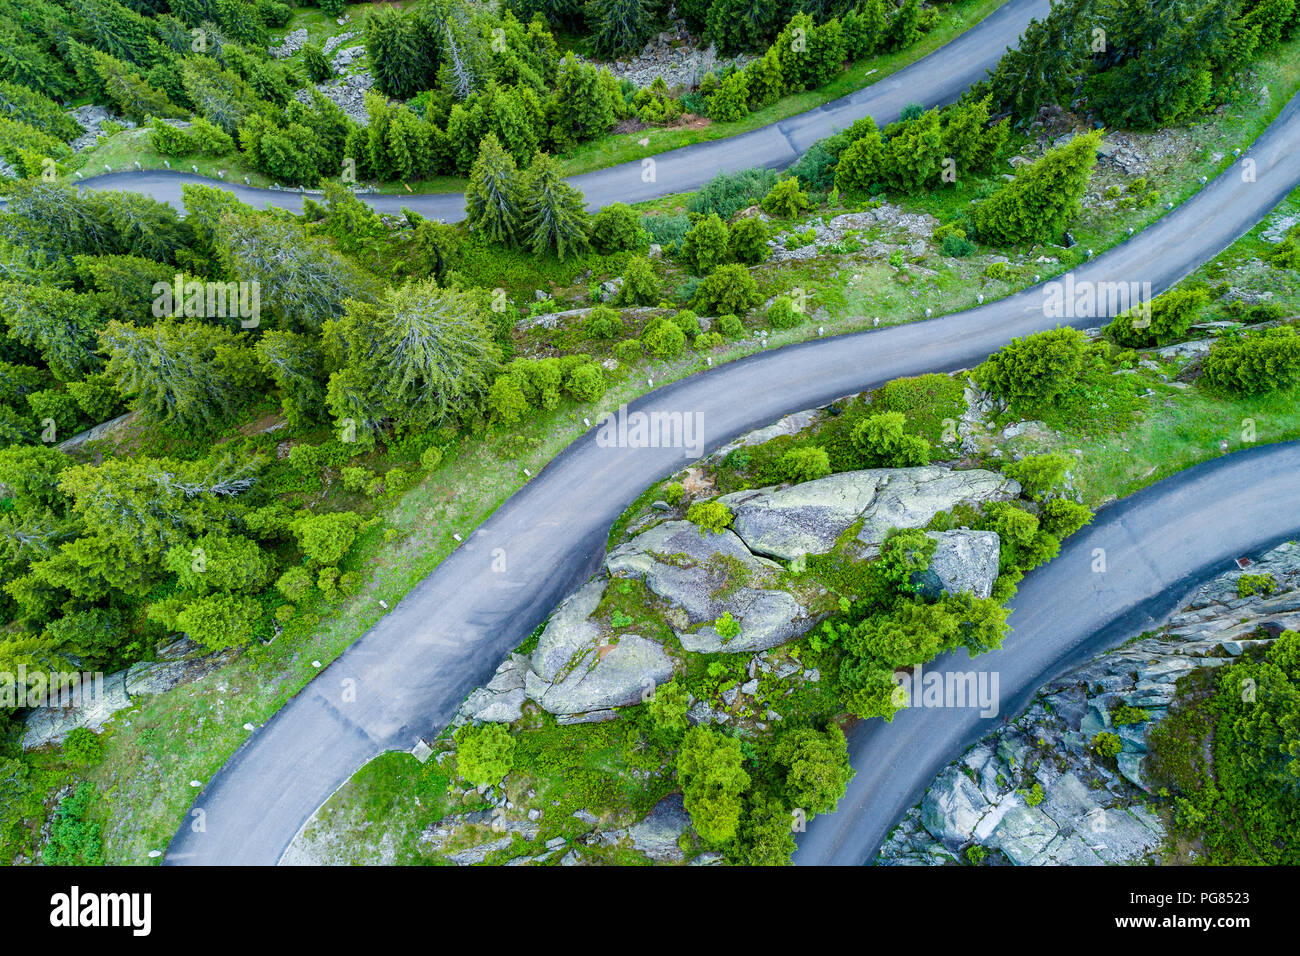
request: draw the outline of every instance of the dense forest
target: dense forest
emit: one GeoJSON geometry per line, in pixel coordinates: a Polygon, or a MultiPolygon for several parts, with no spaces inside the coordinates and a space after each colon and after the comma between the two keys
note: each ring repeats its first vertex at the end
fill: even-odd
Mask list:
{"type": "MultiPolygon", "coordinates": [[[[206,649],[255,645],[364,584],[355,546],[376,524],[365,505],[394,500],[463,437],[513,429],[535,412],[599,401],[613,378],[591,344],[617,339],[615,367],[709,351],[760,323],[782,329],[802,320],[785,294],[758,316],[763,297],[749,269],[767,257],[772,219],[792,224],[816,208],[919,195],[971,174],[989,179],[988,191],[935,234],[945,256],[1061,239],[1081,207],[1101,132],[1080,134],[1003,177],[1009,145],[1047,104],[1070,108],[1102,125],[1152,127],[1206,112],[1232,94],[1243,69],[1297,32],[1297,0],[1201,0],[1153,5],[1135,0],[1062,0],[978,90],[947,110],[912,108],[882,127],[868,117],[810,149],[785,175],[762,169],[722,178],[689,199],[681,216],[644,216],[619,203],[589,215],[582,196],[564,180],[556,154],[607,135],[622,118],[665,125],[692,111],[724,123],[830,81],[853,59],[914,44],[942,9],[913,0],[829,4],[690,0],[676,13],[723,51],[756,54],[744,67],[705,75],[696,89],[638,88],[562,47],[579,31],[606,57],[637,49],[669,16],[663,3],[512,1],[498,13],[458,0],[438,0],[372,12],[362,26],[374,87],[363,127],[312,86],[326,78],[314,47],[290,63],[265,52],[295,10],[276,0],[0,0],[0,153],[9,166],[0,236],[0,668],[115,669],[146,658],[182,632],[206,649]],[[300,215],[252,209],[217,186],[185,186],[185,214],[137,193],[79,190],[70,180],[71,141],[83,132],[66,107],[92,102],[148,128],[161,155],[234,157],[279,182],[321,186],[300,215]],[[616,294],[590,313],[579,333],[532,357],[516,356],[515,322],[536,306],[501,276],[520,255],[620,279],[616,294]],[[356,181],[399,182],[444,173],[467,176],[467,222],[451,226],[407,214],[382,220],[348,188],[356,181]],[[59,442],[129,411],[138,431],[119,453],[66,454],[59,442]],[[213,308],[214,291],[239,302],[244,284],[257,290],[257,309],[213,308]],[[619,310],[640,305],[660,310],[636,330],[619,310]],[[281,419],[278,433],[248,427],[265,418],[281,419]],[[689,276],[669,289],[666,269],[689,276]],[[649,255],[654,241],[672,266],[649,255]]],[[[1300,367],[1294,334],[1226,336],[1206,366],[1220,388],[1248,393],[1289,384],[1300,367]]],[[[1034,398],[1084,353],[1071,336],[1012,346],[982,369],[990,391],[1034,398]]],[[[831,637],[856,647],[871,630],[903,627],[914,603],[891,592],[831,637]]],[[[1119,320],[1111,337],[1129,348],[1185,333],[1195,309],[1167,298],[1145,334],[1119,320]]],[[[884,714],[885,664],[863,656],[850,681],[859,715],[884,714]]],[[[1054,535],[1027,534],[1016,572],[1045,560],[1084,517],[1068,514],[1054,535]]],[[[1280,268],[1297,264],[1295,234],[1278,251],[1280,268]]]]}

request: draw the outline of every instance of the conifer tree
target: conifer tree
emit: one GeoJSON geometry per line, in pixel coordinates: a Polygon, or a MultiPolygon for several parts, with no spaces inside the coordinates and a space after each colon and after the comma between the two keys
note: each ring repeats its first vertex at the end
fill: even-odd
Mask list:
{"type": "Polygon", "coordinates": [[[1102,131],[1094,131],[1075,138],[1065,145],[1052,150],[1032,165],[1021,167],[1013,180],[988,199],[974,207],[971,221],[979,240],[995,245],[1057,240],[1078,213],[1096,161],[1096,151],[1102,135],[1102,131]]]}
{"type": "Polygon", "coordinates": [[[492,241],[508,245],[516,241],[523,219],[522,178],[511,155],[505,151],[494,133],[488,133],[480,142],[478,157],[472,168],[466,194],[466,215],[472,229],[480,231],[492,241]]]}
{"type": "Polygon", "coordinates": [[[532,250],[537,253],[552,250],[562,260],[572,253],[582,253],[588,248],[591,223],[582,193],[562,180],[558,163],[546,153],[538,153],[528,171],[526,185],[526,196],[523,206],[523,234],[532,250]]]}

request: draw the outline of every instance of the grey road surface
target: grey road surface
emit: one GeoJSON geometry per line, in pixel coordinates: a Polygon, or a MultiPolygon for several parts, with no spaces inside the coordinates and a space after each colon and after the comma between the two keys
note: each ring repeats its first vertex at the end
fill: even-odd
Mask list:
{"type": "MultiPolygon", "coordinates": [[[[646,486],[686,465],[682,451],[662,448],[610,448],[597,445],[594,429],[578,439],[504,504],[384,617],[253,735],[199,795],[194,805],[204,811],[205,831],[196,833],[188,817],[165,854],[169,863],[274,864],[315,809],[364,762],[385,750],[406,750],[445,726],[464,697],[540,622],[557,602],[597,568],[609,526],[646,486]],[[505,571],[492,571],[499,555],[505,555],[505,571]],[[344,688],[355,688],[355,699],[345,701],[344,688]]],[[[1099,320],[1081,316],[1060,322],[1044,315],[1044,289],[1039,287],[976,309],[926,321],[789,346],[730,363],[656,390],[633,403],[631,410],[701,413],[708,449],[793,411],[813,407],[898,377],[970,367],[1013,338],[1064,323],[1086,328],[1099,320]]],[[[1148,281],[1156,292],[1168,287],[1251,228],[1300,182],[1300,100],[1297,96],[1247,153],[1256,173],[1248,182],[1234,166],[1157,224],[1075,270],[1075,282],[1148,281]]],[[[1269,487],[1270,509],[1219,509],[1201,522],[1181,523],[1146,541],[1142,553],[1151,564],[1148,598],[1207,563],[1191,544],[1201,536],[1246,541],[1272,540],[1286,514],[1276,480],[1269,487]],[[1191,555],[1185,571],[1172,573],[1182,553],[1191,555]]],[[[1044,599],[1037,612],[1073,617],[1077,610],[1030,582],[1018,602],[1019,624],[1032,622],[1031,595],[1044,599]]],[[[1040,668],[1073,652],[1073,635],[1060,629],[1039,638],[1040,668]]],[[[1127,606],[1142,581],[1133,576],[1130,591],[1117,591],[1127,606]]],[[[871,841],[865,838],[849,856],[865,860],[871,841]]],[[[951,759],[953,752],[935,744],[932,759],[951,759]]],[[[827,836],[830,845],[848,847],[853,840],[827,836]]]]}
{"type": "Polygon", "coordinates": [[[997,675],[998,714],[985,719],[977,708],[907,708],[888,723],[876,720],[857,723],[849,734],[850,759],[857,772],[835,813],[814,818],[800,837],[795,863],[805,865],[857,865],[869,862],[903,813],[918,801],[937,773],[978,739],[1018,714],[1043,684],[1103,650],[1163,623],[1193,588],[1231,567],[1232,558],[1262,551],[1300,533],[1300,441],[1253,448],[1193,467],[1101,510],[1092,524],[1069,539],[1056,559],[1027,575],[1011,606],[1013,631],[1000,650],[971,659],[964,651],[947,655],[924,667],[927,673],[955,672],[997,675]]]}
{"type": "MultiPolygon", "coordinates": [[[[696,189],[720,172],[758,167],[783,168],[818,141],[870,114],[881,125],[895,120],[905,105],[916,102],[928,107],[949,104],[986,75],[1009,46],[1014,46],[1031,18],[1042,18],[1050,8],[1050,0],[1009,0],[1002,7],[942,48],[871,86],[798,115],[737,136],[683,147],[645,159],[633,161],[571,178],[593,210],[615,202],[634,203],[696,189]]],[[[181,186],[187,183],[224,186],[242,201],[261,208],[268,204],[300,212],[302,195],[292,190],[269,190],[216,181],[177,171],[123,171],[94,176],[83,183],[87,188],[131,190],[182,207],[181,186]]],[[[460,193],[406,195],[366,194],[361,198],[381,212],[399,213],[403,205],[427,217],[454,222],[464,217],[464,197],[460,193]]]]}

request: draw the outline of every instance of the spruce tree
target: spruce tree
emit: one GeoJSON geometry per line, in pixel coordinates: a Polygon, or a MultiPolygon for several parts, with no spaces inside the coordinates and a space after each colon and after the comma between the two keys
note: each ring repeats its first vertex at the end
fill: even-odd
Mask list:
{"type": "Polygon", "coordinates": [[[1013,181],[973,209],[972,224],[979,239],[995,246],[1058,239],[1078,213],[1096,161],[1096,151],[1102,135],[1102,131],[1093,131],[1076,137],[1065,145],[1052,150],[1034,164],[1020,168],[1013,181]]]}
{"type": "Polygon", "coordinates": [[[582,194],[562,179],[558,163],[546,153],[538,153],[528,171],[524,207],[523,236],[536,254],[552,249],[561,260],[572,253],[582,253],[588,248],[591,225],[582,194]]]}
{"type": "Polygon", "coordinates": [[[466,193],[466,215],[471,228],[482,233],[493,241],[504,244],[513,244],[517,239],[523,218],[522,180],[514,160],[501,146],[495,134],[490,132],[480,141],[478,157],[472,168],[466,193]]]}

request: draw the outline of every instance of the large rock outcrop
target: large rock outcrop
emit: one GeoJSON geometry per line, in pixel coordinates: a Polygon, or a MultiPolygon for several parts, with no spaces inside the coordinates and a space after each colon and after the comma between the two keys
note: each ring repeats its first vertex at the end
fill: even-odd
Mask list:
{"type": "Polygon", "coordinates": [[[639,702],[644,690],[672,678],[673,664],[662,645],[635,634],[615,634],[593,617],[609,581],[599,578],[583,586],[560,605],[543,631],[531,660],[532,669],[524,673],[524,692],[544,709],[553,714],[576,714],[639,702]]]}
{"type": "Polygon", "coordinates": [[[1267,553],[1245,571],[1231,570],[1200,588],[1160,634],[1111,650],[1045,686],[1026,712],[980,741],[960,759],[940,772],[920,804],[910,810],[881,848],[876,863],[900,865],[937,864],[951,861],[972,845],[999,852],[1015,865],[1092,865],[1145,862],[1157,854],[1165,837],[1164,823],[1146,803],[1152,784],[1145,775],[1148,729],[1165,717],[1179,678],[1198,668],[1223,666],[1255,644],[1267,643],[1282,630],[1300,630],[1300,546],[1289,542],[1267,553]],[[1237,580],[1244,573],[1273,575],[1277,588],[1272,594],[1238,595],[1237,580]],[[1097,756],[1090,743],[1102,731],[1118,736],[1123,748],[1113,761],[1097,756]],[[1115,725],[1111,715],[1123,705],[1144,709],[1147,720],[1115,725]]]}
{"type": "MultiPolygon", "coordinates": [[[[612,581],[635,579],[662,605],[663,618],[685,651],[701,653],[753,653],[775,648],[808,632],[834,605],[824,590],[787,572],[774,558],[789,560],[832,550],[845,532],[861,521],[854,556],[870,558],[891,527],[919,527],[960,502],[975,504],[1017,496],[1019,484],[989,471],[956,471],[942,466],[901,469],[873,469],[840,474],[798,485],[741,492],[723,497],[735,516],[732,529],[711,533],[683,520],[660,520],[609,552],[601,574],[570,595],[555,610],[529,659],[516,656],[505,662],[488,685],[473,692],[452,721],[517,721],[527,699],[567,721],[614,719],[615,707],[639,702],[646,690],[672,678],[675,662],[658,640],[618,630],[598,611],[612,581]],[[737,634],[720,633],[715,623],[726,613],[740,626],[737,634]]],[[[924,594],[971,592],[987,598],[997,574],[1000,541],[994,532],[959,530],[929,533],[937,542],[930,569],[917,580],[924,594]]]]}
{"type": "Polygon", "coordinates": [[[188,638],[181,638],[159,651],[159,660],[138,662],[127,669],[104,675],[100,681],[86,680],[78,693],[71,694],[65,706],[45,706],[32,708],[26,717],[22,745],[25,750],[62,742],[73,729],[86,728],[99,732],[117,712],[130,706],[135,699],[143,695],[160,694],[179,686],[197,681],[221,667],[238,653],[237,648],[208,653],[188,638]]]}
{"type": "Polygon", "coordinates": [[[972,504],[1014,498],[1020,494],[1020,484],[997,473],[979,469],[956,470],[943,466],[926,466],[913,468],[864,470],[838,474],[792,486],[738,492],[721,498],[735,514],[733,529],[753,553],[784,560],[830,551],[840,536],[861,519],[862,526],[855,539],[869,548],[878,546],[891,528],[913,528],[925,526],[936,514],[962,503],[972,504]]]}
{"type": "Polygon", "coordinates": [[[927,536],[937,542],[927,570],[913,575],[913,583],[918,586],[920,595],[928,599],[935,599],[943,593],[956,594],[968,592],[981,599],[989,597],[998,574],[1000,554],[1000,540],[996,532],[957,529],[943,532],[927,532],[927,536]]]}
{"type": "Polygon", "coordinates": [[[700,652],[749,652],[775,647],[805,632],[817,620],[793,593],[773,586],[782,568],[774,562],[754,555],[733,531],[706,532],[686,521],[669,521],[648,530],[610,553],[605,566],[611,575],[640,578],[653,593],[686,613],[685,625],[676,631],[684,649],[700,652]],[[720,635],[711,624],[726,611],[741,625],[740,634],[728,638],[720,635]]]}

